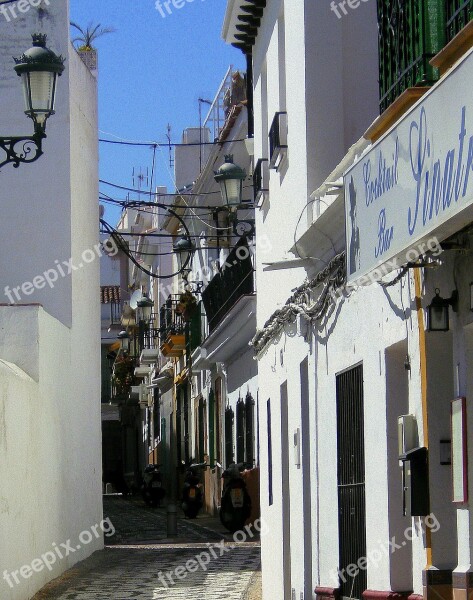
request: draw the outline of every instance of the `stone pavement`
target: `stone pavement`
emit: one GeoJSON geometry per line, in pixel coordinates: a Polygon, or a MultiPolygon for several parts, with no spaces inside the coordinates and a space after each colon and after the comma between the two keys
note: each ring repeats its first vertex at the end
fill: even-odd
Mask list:
{"type": "Polygon", "coordinates": [[[194,520],[178,519],[178,537],[166,539],[166,519],[164,510],[147,508],[141,500],[110,496],[104,498],[104,517],[109,517],[116,531],[113,537],[105,538],[107,547],[76,566],[45,587],[35,596],[34,600],[186,600],[193,598],[201,600],[241,600],[260,597],[258,572],[260,563],[260,547],[257,539],[235,543],[229,533],[225,531],[217,519],[203,515],[194,520]]]}

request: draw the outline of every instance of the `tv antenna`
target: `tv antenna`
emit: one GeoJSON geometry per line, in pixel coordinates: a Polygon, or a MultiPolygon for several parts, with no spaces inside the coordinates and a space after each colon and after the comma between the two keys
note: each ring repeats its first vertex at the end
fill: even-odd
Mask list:
{"type": "Polygon", "coordinates": [[[167,128],[167,132],[166,137],[168,141],[169,157],[169,167],[172,169],[174,166],[174,161],[172,153],[171,138],[171,127],[169,123],[168,122],[167,128]]]}

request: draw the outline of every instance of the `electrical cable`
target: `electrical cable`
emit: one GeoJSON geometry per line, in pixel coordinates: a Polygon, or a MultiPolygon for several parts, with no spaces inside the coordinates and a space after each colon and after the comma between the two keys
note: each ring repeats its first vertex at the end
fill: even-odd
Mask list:
{"type": "MultiPolygon", "coordinates": [[[[220,194],[219,190],[208,192],[195,193],[189,192],[184,192],[176,191],[178,192],[161,193],[149,192],[125,186],[121,186],[105,180],[100,179],[99,182],[121,190],[133,192],[150,196],[157,197],[163,197],[176,196],[181,197],[184,201],[184,196],[196,197],[220,194]]],[[[243,186],[242,190],[243,189],[252,189],[253,186],[243,186]]]]}
{"type": "MultiPolygon", "coordinates": [[[[160,142],[153,141],[147,142],[116,140],[110,140],[99,138],[98,142],[120,145],[131,146],[154,147],[154,148],[161,147],[180,147],[203,146],[222,146],[229,143],[242,142],[246,141],[246,138],[235,139],[209,142],[180,143],[160,142]]],[[[113,134],[105,134],[109,136],[113,134]]],[[[18,1],[16,0],[8,0],[11,1],[18,1]]]]}
{"type": "MultiPolygon", "coordinates": [[[[192,253],[190,252],[180,270],[168,275],[158,275],[143,266],[138,262],[129,249],[128,245],[119,232],[103,219],[100,219],[100,223],[107,233],[112,236],[117,245],[133,263],[138,268],[147,275],[155,279],[168,279],[176,276],[182,273],[188,265],[192,257],[192,253]]],[[[190,233],[185,222],[172,210],[168,209],[170,213],[180,221],[184,229],[186,236],[190,238],[190,233]]]]}

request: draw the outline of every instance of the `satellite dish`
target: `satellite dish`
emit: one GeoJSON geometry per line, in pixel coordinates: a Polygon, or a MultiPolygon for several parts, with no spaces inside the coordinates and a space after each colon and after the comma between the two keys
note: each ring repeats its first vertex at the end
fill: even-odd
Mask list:
{"type": "Polygon", "coordinates": [[[142,294],[141,290],[136,290],[132,295],[129,302],[129,306],[134,310],[138,309],[137,308],[137,303],[140,298],[141,298],[142,294]]]}

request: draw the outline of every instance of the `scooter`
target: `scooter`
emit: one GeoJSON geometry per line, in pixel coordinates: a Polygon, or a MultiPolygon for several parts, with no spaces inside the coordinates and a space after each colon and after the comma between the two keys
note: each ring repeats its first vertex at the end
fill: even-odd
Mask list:
{"type": "Polygon", "coordinates": [[[220,518],[221,522],[226,529],[233,533],[243,528],[251,513],[252,506],[245,482],[240,473],[246,468],[244,463],[237,464],[233,463],[223,472],[224,485],[221,499],[220,518]]]}
{"type": "Polygon", "coordinates": [[[146,504],[153,507],[159,506],[166,493],[162,485],[162,476],[160,470],[161,465],[155,464],[150,464],[145,468],[144,472],[142,490],[142,497],[146,504]]]}
{"type": "Polygon", "coordinates": [[[201,482],[201,470],[208,466],[206,463],[192,463],[187,467],[182,494],[182,502],[181,506],[185,516],[191,519],[196,518],[203,505],[203,486],[201,482]]]}

